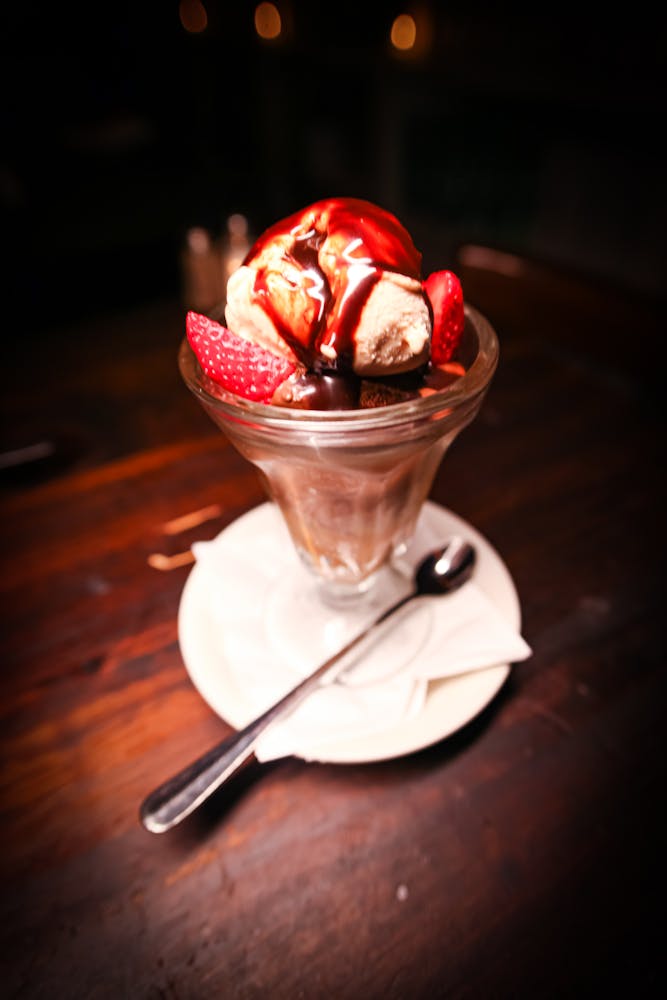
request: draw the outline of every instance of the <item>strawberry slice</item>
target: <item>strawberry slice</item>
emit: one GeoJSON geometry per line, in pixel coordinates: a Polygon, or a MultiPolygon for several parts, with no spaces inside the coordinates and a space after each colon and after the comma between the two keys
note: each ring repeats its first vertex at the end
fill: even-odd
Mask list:
{"type": "Polygon", "coordinates": [[[263,402],[269,401],[275,390],[295,370],[295,365],[286,358],[275,354],[239,336],[220,324],[203,315],[190,311],[186,315],[186,331],[188,340],[204,372],[213,380],[229,391],[252,401],[263,402]]]}
{"type": "Polygon", "coordinates": [[[431,304],[433,313],[433,328],[431,344],[431,360],[434,365],[440,365],[449,362],[460,341],[465,325],[463,294],[460,282],[457,276],[451,271],[444,270],[430,274],[423,284],[424,290],[431,304]]]}

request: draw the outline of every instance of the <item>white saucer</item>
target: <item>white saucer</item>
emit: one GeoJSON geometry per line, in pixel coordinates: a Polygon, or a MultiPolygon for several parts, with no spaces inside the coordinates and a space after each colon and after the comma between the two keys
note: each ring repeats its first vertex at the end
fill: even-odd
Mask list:
{"type": "MultiPolygon", "coordinates": [[[[462,676],[430,681],[422,711],[388,730],[327,744],[324,750],[320,746],[308,759],[331,763],[359,763],[389,759],[420,750],[451,735],[477,715],[496,695],[509,674],[510,665],[501,665],[462,676]]],[[[179,640],[184,663],[194,685],[212,710],[237,730],[253,719],[239,679],[241,675],[230,667],[211,612],[203,569],[196,562],[183,589],[178,616],[179,640]]],[[[215,546],[222,546],[229,571],[228,593],[233,593],[239,609],[239,631],[250,638],[260,654],[263,628],[262,573],[269,538],[273,562],[279,552],[285,564],[283,571],[287,576],[294,571],[296,556],[277,507],[266,502],[233,522],[214,541],[215,546]]],[[[422,511],[416,532],[421,553],[457,534],[476,546],[475,583],[515,629],[520,630],[520,604],[510,573],[493,546],[473,527],[447,509],[428,501],[422,511]]],[[[267,645],[264,651],[265,661],[271,663],[276,651],[267,645]]],[[[272,566],[271,580],[280,579],[281,567],[272,566]]]]}

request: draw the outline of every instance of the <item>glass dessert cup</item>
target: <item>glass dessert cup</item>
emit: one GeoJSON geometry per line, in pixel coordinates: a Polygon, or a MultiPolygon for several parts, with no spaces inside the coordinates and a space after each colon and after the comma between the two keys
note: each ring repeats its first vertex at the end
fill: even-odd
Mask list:
{"type": "MultiPolygon", "coordinates": [[[[254,403],[227,392],[203,373],[186,339],[179,352],[180,371],[188,387],[235,448],[258,469],[269,497],[278,507],[300,560],[308,572],[295,572],[292,580],[285,580],[275,600],[280,606],[269,610],[266,617],[281,623],[287,637],[297,629],[316,633],[327,616],[326,608],[341,610],[347,620],[372,613],[384,601],[389,602],[406,580],[393,581],[394,563],[408,545],[442,459],[452,442],[477,414],[498,362],[498,343],[494,330],[480,313],[466,305],[466,324],[458,355],[466,373],[440,391],[404,402],[370,409],[327,411],[293,409],[254,403]]],[[[344,636],[332,630],[333,644],[344,636]]]]}

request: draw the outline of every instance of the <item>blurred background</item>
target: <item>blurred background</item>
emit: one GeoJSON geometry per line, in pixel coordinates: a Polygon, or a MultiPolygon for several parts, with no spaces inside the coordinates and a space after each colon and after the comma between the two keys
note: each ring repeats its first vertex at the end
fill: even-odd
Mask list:
{"type": "Polygon", "coordinates": [[[182,292],[184,247],[195,253],[227,234],[229,217],[243,216],[252,234],[320,196],[347,195],[368,198],[394,211],[412,232],[429,268],[450,265],[460,244],[473,242],[527,254],[577,269],[649,296],[664,296],[664,107],[663,99],[664,27],[640,6],[593,14],[567,4],[519,14],[504,5],[285,0],[268,3],[185,0],[157,3],[99,2],[95,4],[7,4],[3,13],[4,117],[0,177],[9,315],[21,316],[22,325],[70,319],[182,292]]]}

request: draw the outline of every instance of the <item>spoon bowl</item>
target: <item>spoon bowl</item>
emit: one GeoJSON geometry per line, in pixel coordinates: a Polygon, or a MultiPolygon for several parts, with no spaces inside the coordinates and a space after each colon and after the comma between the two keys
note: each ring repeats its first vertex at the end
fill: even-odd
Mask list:
{"type": "Polygon", "coordinates": [[[428,554],[418,565],[415,575],[415,583],[418,594],[431,595],[445,594],[459,588],[470,576],[474,569],[476,557],[475,548],[457,536],[441,549],[428,554]]]}

